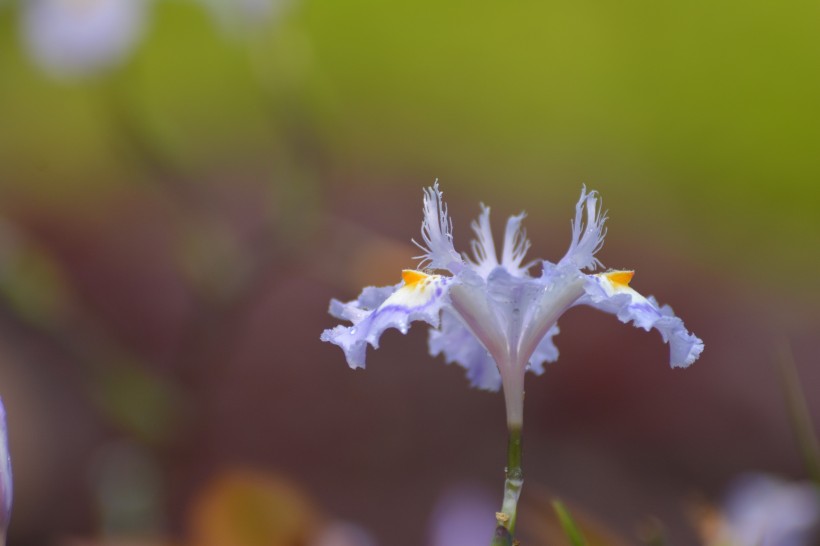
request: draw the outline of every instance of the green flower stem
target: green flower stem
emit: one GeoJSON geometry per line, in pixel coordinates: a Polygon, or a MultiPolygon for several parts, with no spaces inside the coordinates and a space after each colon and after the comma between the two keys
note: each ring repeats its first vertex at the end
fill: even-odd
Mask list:
{"type": "Polygon", "coordinates": [[[499,524],[496,528],[491,546],[513,546],[514,542],[512,536],[509,532],[504,526],[499,524]]]}
{"type": "Polygon", "coordinates": [[[491,546],[507,546],[513,544],[517,513],[517,505],[523,483],[523,472],[521,466],[521,458],[522,432],[520,425],[508,427],[508,448],[505,487],[501,510],[498,516],[498,526],[491,546]]]}

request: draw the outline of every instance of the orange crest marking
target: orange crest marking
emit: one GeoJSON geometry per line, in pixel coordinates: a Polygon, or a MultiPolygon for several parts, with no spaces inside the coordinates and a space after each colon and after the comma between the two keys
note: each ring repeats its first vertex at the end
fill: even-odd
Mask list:
{"type": "Polygon", "coordinates": [[[406,286],[412,286],[428,278],[430,276],[417,270],[402,270],[402,278],[406,286]]]}
{"type": "Polygon", "coordinates": [[[634,271],[621,270],[617,271],[611,271],[604,274],[605,277],[614,285],[624,287],[628,287],[630,282],[634,275],[634,271]]]}

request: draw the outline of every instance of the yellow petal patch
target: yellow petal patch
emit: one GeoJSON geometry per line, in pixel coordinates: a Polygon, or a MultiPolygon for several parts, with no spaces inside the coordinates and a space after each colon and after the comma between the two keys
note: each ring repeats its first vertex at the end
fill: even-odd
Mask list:
{"type": "Polygon", "coordinates": [[[429,303],[432,299],[442,295],[439,289],[442,285],[442,277],[439,275],[429,275],[419,271],[413,270],[402,270],[402,277],[405,284],[393,293],[381,306],[400,305],[409,308],[414,308],[421,307],[429,303]]]}
{"type": "Polygon", "coordinates": [[[603,274],[613,285],[621,287],[628,287],[630,282],[634,275],[634,271],[611,271],[603,274]]]}
{"type": "Polygon", "coordinates": [[[415,285],[423,281],[430,276],[417,270],[402,270],[402,278],[406,286],[410,287],[415,285]]]}

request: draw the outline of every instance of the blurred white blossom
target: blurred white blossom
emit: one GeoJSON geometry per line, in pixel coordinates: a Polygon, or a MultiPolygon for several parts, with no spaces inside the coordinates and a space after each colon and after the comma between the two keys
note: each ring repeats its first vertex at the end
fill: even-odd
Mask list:
{"type": "Polygon", "coordinates": [[[26,47],[35,63],[51,76],[59,78],[73,78],[86,76],[117,65],[125,60],[142,37],[151,0],[27,0],[23,2],[22,13],[23,36],[26,47]]]}
{"type": "Polygon", "coordinates": [[[476,486],[461,486],[447,490],[439,499],[435,505],[430,521],[429,542],[430,546],[473,546],[487,543],[487,537],[492,536],[495,525],[495,500],[483,489],[476,486]]]}
{"type": "Polygon", "coordinates": [[[730,488],[724,504],[724,526],[720,543],[735,546],[811,546],[817,537],[817,528],[820,521],[820,490],[812,484],[786,482],[773,477],[761,474],[750,474],[739,479],[730,488]]]}

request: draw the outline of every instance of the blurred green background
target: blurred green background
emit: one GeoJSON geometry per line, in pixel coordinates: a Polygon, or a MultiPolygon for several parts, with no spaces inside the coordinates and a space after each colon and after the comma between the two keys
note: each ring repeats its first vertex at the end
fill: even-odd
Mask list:
{"type": "Polygon", "coordinates": [[[753,469],[803,476],[772,365],[784,344],[790,344],[814,415],[820,415],[816,341],[820,315],[820,286],[814,282],[820,259],[820,45],[817,2],[465,2],[77,0],[0,1],[0,392],[6,400],[17,483],[12,544],[55,543],[73,536],[185,536],[191,500],[220,468],[261,468],[298,484],[326,512],[367,527],[382,545],[422,543],[427,515],[440,489],[455,478],[497,486],[504,450],[501,397],[470,391],[458,371],[424,356],[424,332],[385,337],[385,350],[371,355],[367,373],[347,371],[341,353],[318,342],[329,297],[353,298],[362,285],[397,283],[401,267],[413,267],[423,188],[439,178],[454,215],[457,248],[468,249],[468,225],[482,201],[494,207],[497,226],[505,215],[526,209],[533,256],[557,260],[569,243],[569,220],[582,183],[600,192],[611,217],[603,261],[607,266],[637,269],[635,288],[670,303],[707,345],[703,359],[685,373],[667,371],[660,341],[586,312],[567,317],[559,340],[562,362],[528,384],[529,468],[536,481],[571,498],[626,534],[648,513],[660,516],[680,542],[695,540],[683,500],[696,493],[715,499],[734,474],[753,469]],[[81,22],[61,37],[37,10],[52,3],[81,22]],[[82,26],[108,5],[138,4],[131,15],[82,26]],[[39,31],[55,39],[59,62],[38,57],[39,31]],[[135,464],[152,478],[130,483],[116,464],[135,464]],[[124,509],[100,492],[136,496],[124,509]]]}

